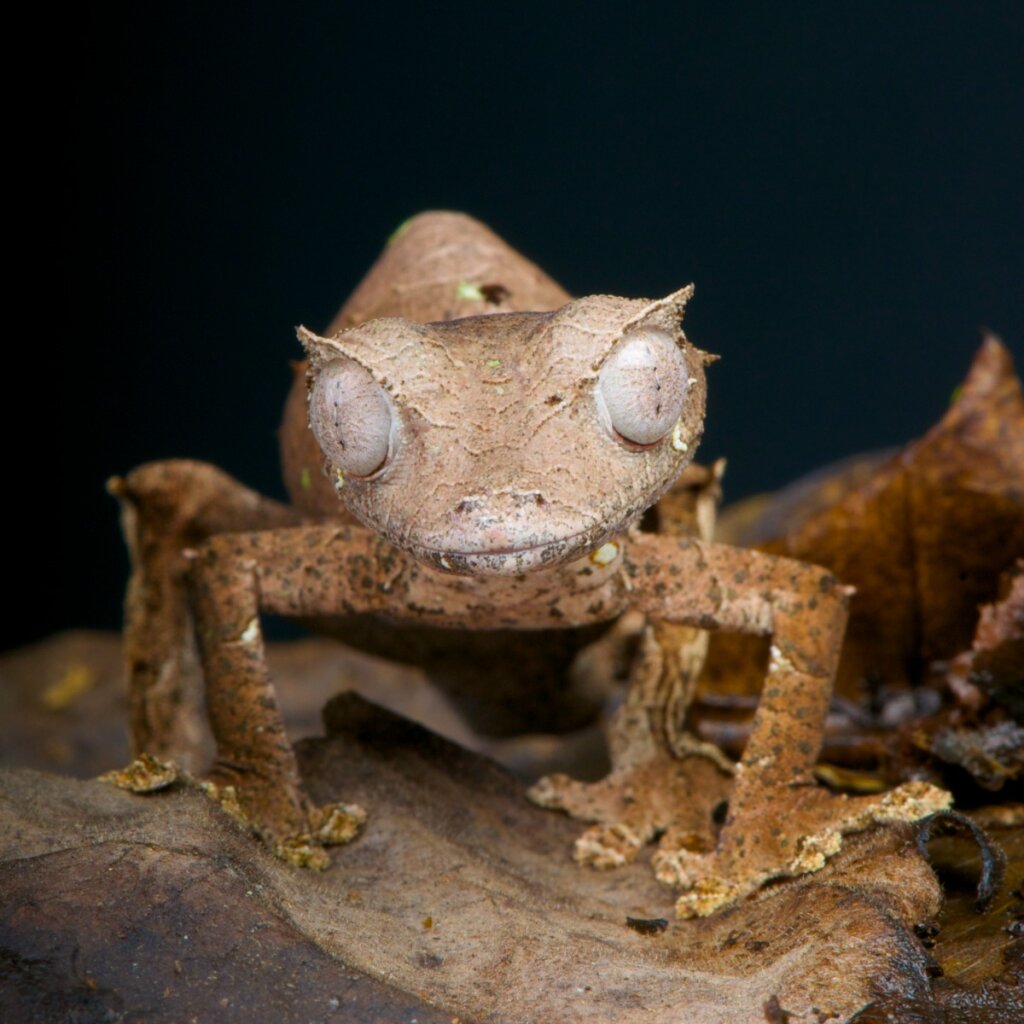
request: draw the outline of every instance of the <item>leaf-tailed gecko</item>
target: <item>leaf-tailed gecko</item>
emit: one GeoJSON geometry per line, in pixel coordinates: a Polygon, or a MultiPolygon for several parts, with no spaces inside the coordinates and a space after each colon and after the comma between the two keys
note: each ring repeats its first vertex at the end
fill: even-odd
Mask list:
{"type": "MultiPolygon", "coordinates": [[[[552,775],[533,786],[532,799],[596,823],[575,844],[579,862],[607,868],[632,860],[646,841],[660,840],[653,862],[660,878],[681,888],[679,915],[708,914],[752,891],[768,879],[815,870],[840,848],[842,834],[884,820],[912,820],[946,805],[946,793],[916,782],[882,795],[851,798],[820,789],[812,778],[846,619],[848,589],[819,567],[713,543],[700,523],[716,479],[690,465],[703,429],[707,356],[687,340],[680,325],[692,287],[654,300],[593,296],[573,300],[552,280],[471,217],[429,212],[405,222],[324,336],[298,329],[309,360],[297,369],[282,428],[284,468],[292,506],[264,499],[207,464],[184,461],[150,463],[111,483],[120,501],[134,568],[127,598],[126,648],[135,751],[193,765],[204,712],[214,734],[218,756],[203,785],[292,863],[325,866],[325,845],[355,838],[366,814],[353,804],[313,805],[304,790],[268,675],[260,616],[269,613],[316,621],[349,643],[423,664],[480,730],[566,729],[592,717],[605,695],[609,660],[623,652],[614,628],[626,611],[646,621],[630,670],[630,693],[614,724],[612,774],[591,785],[552,775]],[[686,734],[682,723],[701,657],[693,655],[694,628],[769,635],[772,655],[752,734],[738,766],[686,734]],[[636,524],[657,499],[686,492],[694,515],[685,524],[655,510],[653,531],[636,524]],[[204,691],[195,686],[195,629],[204,691]]],[[[133,789],[153,788],[175,774],[158,761],[142,760],[120,778],[133,789]]]]}

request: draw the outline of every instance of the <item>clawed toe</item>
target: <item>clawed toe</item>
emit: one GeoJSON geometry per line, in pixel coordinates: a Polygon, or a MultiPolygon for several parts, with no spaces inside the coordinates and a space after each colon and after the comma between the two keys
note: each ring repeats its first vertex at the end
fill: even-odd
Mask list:
{"type": "Polygon", "coordinates": [[[573,857],[579,864],[599,869],[621,868],[635,860],[645,844],[657,838],[658,846],[651,859],[658,880],[683,891],[675,907],[680,918],[704,917],[754,892],[772,879],[802,876],[819,870],[842,849],[844,835],[882,824],[913,821],[949,806],[949,793],[923,782],[908,783],[886,793],[854,797],[833,793],[817,785],[783,786],[747,785],[741,770],[739,790],[730,794],[731,777],[705,757],[674,758],[664,755],[627,768],[618,768],[600,782],[582,783],[558,774],[541,779],[528,794],[540,806],[561,809],[577,819],[595,823],[576,840],[573,857]],[[726,798],[730,799],[728,821],[721,829],[715,822],[726,798]]]}
{"type": "Polygon", "coordinates": [[[238,820],[250,827],[280,859],[294,866],[325,870],[331,859],[323,847],[348,843],[357,838],[368,816],[363,808],[354,804],[333,803],[317,806],[310,801],[300,786],[267,779],[255,774],[245,774],[219,765],[202,785],[203,790],[238,820]]]}
{"type": "Polygon", "coordinates": [[[542,777],[527,790],[527,798],[535,804],[546,809],[561,810],[571,814],[571,808],[580,802],[586,785],[562,773],[554,773],[542,777]]]}
{"type": "Polygon", "coordinates": [[[619,822],[609,826],[596,826],[589,829],[577,839],[574,848],[574,858],[577,863],[604,870],[623,866],[633,861],[649,837],[636,831],[624,822],[619,822]]]}
{"type": "Polygon", "coordinates": [[[331,857],[323,847],[348,843],[357,837],[366,821],[367,815],[364,809],[357,805],[333,803],[310,809],[308,813],[310,831],[296,833],[277,840],[267,835],[262,836],[278,858],[295,867],[324,871],[330,866],[331,857]]]}
{"type": "Polygon", "coordinates": [[[367,820],[367,813],[361,806],[354,804],[331,803],[314,808],[309,815],[314,826],[314,836],[317,841],[325,846],[346,844],[356,838],[367,820]]]}
{"type": "Polygon", "coordinates": [[[125,768],[111,770],[99,776],[99,780],[137,794],[147,794],[165,789],[184,777],[184,773],[174,761],[163,761],[143,752],[125,768]]]}
{"type": "Polygon", "coordinates": [[[367,811],[355,804],[333,803],[315,806],[299,790],[294,792],[287,786],[219,765],[205,779],[197,779],[182,770],[173,762],[164,762],[143,753],[126,767],[105,773],[100,780],[141,795],[157,792],[178,783],[197,788],[243,826],[255,833],[278,858],[294,866],[324,871],[330,864],[330,856],[323,847],[349,843],[358,836],[367,819],[367,811]]]}

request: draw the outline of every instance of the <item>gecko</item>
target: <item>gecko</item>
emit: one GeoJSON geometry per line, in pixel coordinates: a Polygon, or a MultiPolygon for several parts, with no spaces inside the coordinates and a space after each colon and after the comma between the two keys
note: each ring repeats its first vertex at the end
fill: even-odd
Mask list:
{"type": "Polygon", "coordinates": [[[947,793],[915,781],[883,794],[853,797],[824,790],[814,777],[851,591],[821,567],[713,542],[708,525],[718,474],[691,464],[704,428],[708,356],[688,340],[681,326],[692,285],[655,299],[593,295],[575,298],[481,223],[463,214],[428,211],[405,222],[325,333],[297,329],[307,359],[297,364],[280,434],[288,504],[263,497],[209,464],[182,459],[150,463],[112,481],[133,563],[126,601],[125,653],[135,765],[117,779],[136,792],[158,787],[196,763],[205,721],[214,735],[216,758],[202,786],[292,864],[326,867],[326,846],[352,841],[366,824],[366,810],[346,802],[315,806],[304,788],[268,671],[261,615],[274,614],[306,621],[356,647],[422,665],[480,732],[565,731],[594,718],[607,696],[615,659],[628,661],[628,693],[611,727],[612,772],[595,783],[548,775],[529,790],[532,801],[591,823],[573,847],[580,864],[609,869],[632,862],[648,842],[658,843],[652,862],[659,879],[681,890],[675,909],[683,917],[711,914],[775,879],[817,870],[841,848],[843,835],[877,823],[914,820],[948,805],[947,793]],[[714,629],[769,636],[771,655],[750,739],[738,764],[686,733],[684,720],[702,658],[701,638],[714,629]]]}

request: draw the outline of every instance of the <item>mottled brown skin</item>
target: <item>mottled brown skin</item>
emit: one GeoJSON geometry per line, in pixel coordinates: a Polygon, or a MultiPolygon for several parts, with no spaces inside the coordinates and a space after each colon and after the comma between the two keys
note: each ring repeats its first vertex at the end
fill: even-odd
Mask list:
{"type": "MultiPolygon", "coordinates": [[[[690,493],[691,523],[665,518],[666,535],[642,532],[632,523],[681,477],[701,437],[706,357],[687,342],[678,325],[691,289],[654,301],[595,296],[574,300],[480,224],[457,214],[425,214],[405,224],[324,337],[299,330],[311,361],[292,386],[282,433],[285,473],[296,511],[268,502],[200,463],[162,463],[143,467],[113,487],[123,500],[134,567],[127,608],[126,642],[136,748],[165,756],[194,754],[195,697],[187,689],[188,620],[194,616],[217,759],[210,776],[220,794],[290,860],[318,864],[317,843],[350,838],[362,813],[351,807],[325,816],[305,796],[267,671],[259,616],[265,612],[332,624],[340,635],[374,647],[390,623],[400,652],[402,627],[449,649],[467,635],[489,635],[509,656],[504,666],[480,668],[481,689],[507,692],[516,678],[517,651],[563,637],[559,677],[573,676],[568,661],[627,612],[645,620],[627,702],[615,725],[613,775],[590,788],[556,776],[535,787],[534,800],[598,823],[577,844],[576,859],[599,867],[623,863],[661,832],[658,875],[687,889],[678,906],[680,914],[711,913],[774,877],[814,870],[838,849],[840,834],[881,820],[917,817],[945,803],[945,796],[924,786],[854,801],[817,790],[812,778],[846,618],[847,590],[825,571],[791,560],[710,543],[707,512],[716,477],[690,475],[675,493],[690,493]],[[703,653],[698,628],[771,636],[772,656],[752,735],[732,781],[727,819],[717,836],[709,804],[727,790],[731,766],[719,754],[683,736],[681,724],[703,653]],[[685,400],[672,429],[654,444],[631,444],[603,421],[598,399],[612,355],[637,336],[660,338],[683,362],[685,400]],[[321,452],[307,426],[306,396],[342,364],[361,367],[385,393],[392,424],[387,459],[373,474],[344,472],[321,452]],[[690,792],[692,807],[664,798],[690,792]],[[180,728],[168,708],[185,709],[180,728]]],[[[561,696],[578,709],[599,686],[600,672],[581,670],[561,696]]],[[[523,707],[545,719],[543,695],[526,692],[523,707]]]]}

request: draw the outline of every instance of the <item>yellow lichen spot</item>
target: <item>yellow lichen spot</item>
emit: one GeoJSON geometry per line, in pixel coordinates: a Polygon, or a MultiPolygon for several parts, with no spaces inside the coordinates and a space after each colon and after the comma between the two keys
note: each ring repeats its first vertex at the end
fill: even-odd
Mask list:
{"type": "Polygon", "coordinates": [[[677,421],[673,429],[671,441],[673,449],[680,452],[684,452],[688,451],[688,443],[683,439],[682,432],[682,421],[677,421]]]}
{"type": "Polygon", "coordinates": [[[432,916],[428,915],[423,918],[422,923],[422,927],[426,930],[431,930],[433,927],[433,920],[432,916]]]}
{"type": "Polygon", "coordinates": [[[620,548],[616,542],[609,541],[590,554],[590,561],[594,564],[602,567],[611,563],[616,557],[620,548]]]}
{"type": "Polygon", "coordinates": [[[307,491],[311,488],[311,474],[308,467],[303,467],[300,473],[300,486],[302,490],[307,491]]]}
{"type": "Polygon", "coordinates": [[[479,285],[463,280],[458,283],[456,291],[456,295],[458,299],[468,301],[484,301],[484,295],[479,285]]]}
{"type": "Polygon", "coordinates": [[[499,368],[503,365],[501,360],[497,358],[491,358],[485,361],[487,366],[495,369],[499,368]]]}
{"type": "Polygon", "coordinates": [[[343,487],[345,483],[345,478],[343,470],[338,467],[335,471],[335,486],[338,490],[343,487]]]}
{"type": "Polygon", "coordinates": [[[834,764],[820,763],[813,768],[815,777],[833,790],[862,794],[879,793],[886,789],[886,783],[884,779],[878,776],[867,772],[849,769],[834,764]]]}
{"type": "Polygon", "coordinates": [[[94,686],[96,679],[96,674],[92,668],[82,663],[74,663],[68,667],[61,679],[46,689],[41,696],[42,703],[50,710],[57,711],[65,709],[94,686]]]}

